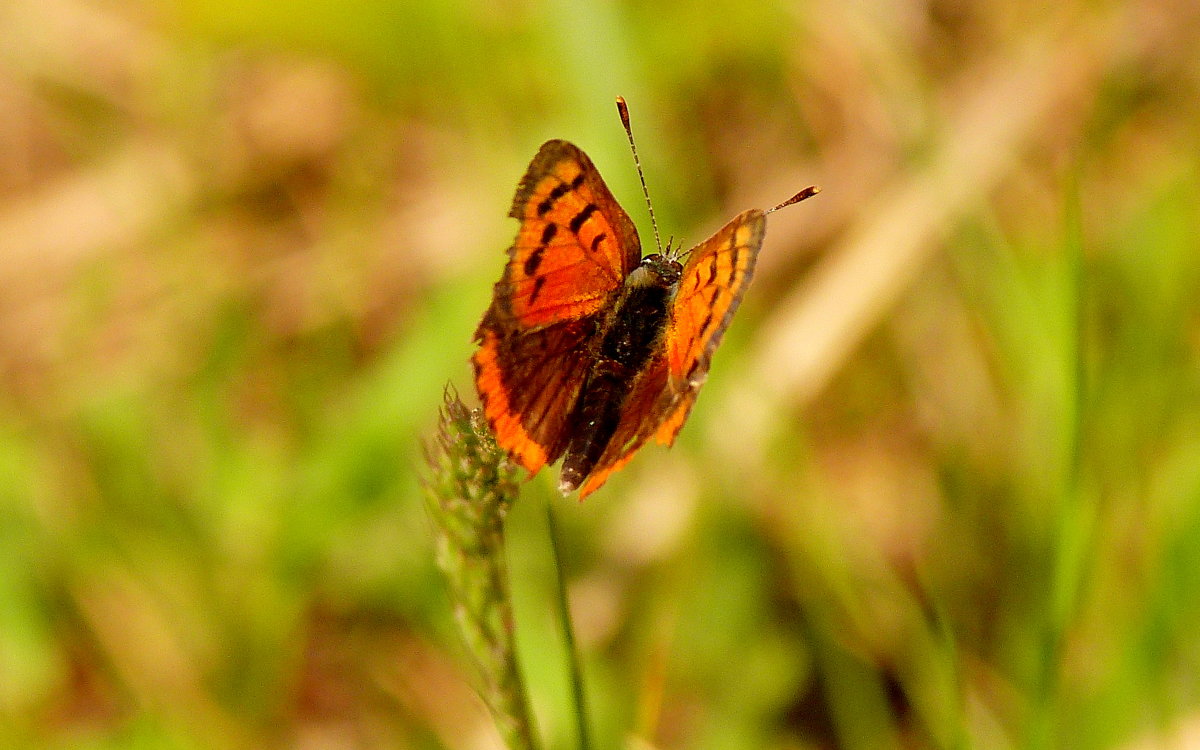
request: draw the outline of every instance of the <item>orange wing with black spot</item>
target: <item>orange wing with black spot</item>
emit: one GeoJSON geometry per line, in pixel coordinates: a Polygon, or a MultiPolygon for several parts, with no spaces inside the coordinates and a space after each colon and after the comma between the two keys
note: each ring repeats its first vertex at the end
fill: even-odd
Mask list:
{"type": "Polygon", "coordinates": [[[671,321],[666,340],[666,355],[669,385],[656,410],[664,414],[654,436],[660,444],[671,445],[691,410],[700,387],[706,379],[712,356],[739,305],[752,276],[765,233],[766,218],[763,210],[751,209],[742,212],[710,238],[693,249],[684,268],[672,308],[671,321]]]}
{"type": "Polygon", "coordinates": [[[581,499],[600,487],[612,473],[622,468],[651,435],[662,444],[670,445],[685,421],[707,374],[712,356],[735,312],[750,281],[765,232],[765,216],[761,210],[748,210],[737,216],[713,236],[693,249],[683,270],[671,307],[670,323],[663,339],[661,352],[646,365],[626,400],[617,431],[580,489],[581,499]]]}
{"type": "Polygon", "coordinates": [[[579,149],[566,141],[552,140],[542,146],[518,186],[509,215],[521,221],[502,279],[494,286],[493,301],[475,333],[480,346],[473,358],[477,389],[498,443],[532,474],[558,458],[564,447],[564,424],[576,401],[590,362],[592,340],[603,317],[614,303],[624,279],[637,266],[642,252],[634,224],[612,195],[589,158],[579,149]]]}
{"type": "Polygon", "coordinates": [[[553,140],[543,144],[518,186],[509,215],[522,222],[503,276],[494,291],[493,311],[524,328],[537,327],[589,315],[609,307],[625,278],[641,260],[641,246],[634,224],[612,195],[589,158],[581,150],[566,141],[553,140]]]}

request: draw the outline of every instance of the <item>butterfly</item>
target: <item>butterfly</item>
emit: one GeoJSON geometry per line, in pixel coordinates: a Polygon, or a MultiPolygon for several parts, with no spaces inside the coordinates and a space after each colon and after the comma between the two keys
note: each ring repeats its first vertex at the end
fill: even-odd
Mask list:
{"type": "MultiPolygon", "coordinates": [[[[751,279],[764,236],[767,210],[747,209],[686,254],[668,250],[644,256],[634,224],[607,187],[593,163],[581,149],[562,139],[543,143],[519,184],[509,214],[521,223],[492,300],[475,333],[478,348],[472,359],[478,393],[498,444],[532,476],[544,466],[562,459],[559,489],[566,495],[578,488],[580,500],[596,490],[650,439],[671,446],[690,412],[709,369],[711,359],[751,279]]],[[[617,104],[638,161],[623,99],[617,104]]],[[[816,194],[811,186],[771,211],[816,194]]]]}

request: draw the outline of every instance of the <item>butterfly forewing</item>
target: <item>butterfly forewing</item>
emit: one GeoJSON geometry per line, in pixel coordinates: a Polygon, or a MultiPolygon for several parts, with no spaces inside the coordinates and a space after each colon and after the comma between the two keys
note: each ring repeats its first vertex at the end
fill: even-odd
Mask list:
{"type": "Polygon", "coordinates": [[[709,369],[712,357],[750,282],[765,232],[765,216],[761,210],[751,209],[741,213],[708,239],[693,249],[688,257],[671,310],[671,319],[665,345],[670,384],[655,411],[662,415],[657,427],[656,441],[670,445],[684,422],[709,369]]]}
{"type": "Polygon", "coordinates": [[[503,279],[497,286],[495,297],[498,306],[522,326],[533,327],[592,314],[610,306],[626,275],[636,266],[641,256],[640,242],[632,222],[611,193],[588,157],[579,149],[566,141],[554,140],[543,144],[519,186],[509,215],[522,221],[503,279]]]}

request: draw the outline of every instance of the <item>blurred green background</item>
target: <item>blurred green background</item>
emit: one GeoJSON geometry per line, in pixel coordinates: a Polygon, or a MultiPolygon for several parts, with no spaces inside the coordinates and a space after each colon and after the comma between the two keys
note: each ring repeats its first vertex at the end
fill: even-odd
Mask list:
{"type": "Polygon", "coordinates": [[[555,497],[553,471],[530,482],[509,526],[520,644],[539,727],[550,749],[574,747],[542,507],[555,502],[565,525],[569,578],[598,748],[1200,748],[1200,11],[1188,0],[1105,2],[687,2],[399,0],[155,4],[133,0],[5,0],[0,9],[0,748],[495,748],[499,743],[453,625],[419,491],[420,451],[448,381],[471,399],[470,341],[517,225],[505,217],[518,177],[543,140],[566,137],[588,151],[649,242],[650,230],[612,98],[627,96],[662,231],[693,244],[744,207],[766,207],[815,182],[821,196],[772,216],[757,275],[676,447],[649,447],[585,504],[555,497]]]}

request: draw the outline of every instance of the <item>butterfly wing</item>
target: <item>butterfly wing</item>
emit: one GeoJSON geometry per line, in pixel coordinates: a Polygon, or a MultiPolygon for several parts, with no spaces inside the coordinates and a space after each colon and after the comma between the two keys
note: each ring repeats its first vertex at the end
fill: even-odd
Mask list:
{"type": "Polygon", "coordinates": [[[590,361],[589,344],[597,323],[588,317],[521,332],[506,332],[485,316],[479,332],[480,346],[473,358],[477,389],[484,406],[484,411],[499,444],[532,475],[546,464],[554,462],[562,451],[564,423],[576,400],[590,361]]]}
{"type": "Polygon", "coordinates": [[[509,215],[522,222],[501,281],[495,286],[493,307],[496,313],[525,329],[582,317],[608,308],[627,275],[637,266],[642,254],[636,228],[612,195],[589,158],[581,150],[566,141],[553,140],[543,144],[518,186],[509,215]]]}
{"type": "Polygon", "coordinates": [[[671,445],[686,419],[700,388],[706,379],[712,356],[739,305],[752,276],[765,232],[766,216],[761,210],[750,209],[738,215],[710,238],[693,249],[684,268],[672,308],[671,322],[666,339],[666,354],[669,384],[657,408],[664,415],[656,430],[656,439],[660,444],[671,445]]]}
{"type": "Polygon", "coordinates": [[[684,267],[670,310],[670,320],[662,341],[661,350],[644,369],[626,400],[616,433],[580,488],[581,499],[599,488],[612,473],[622,468],[651,435],[662,444],[670,445],[685,421],[704,381],[713,355],[751,279],[765,231],[765,216],[761,210],[748,210],[737,216],[710,238],[693,249],[684,267]]]}
{"type": "Polygon", "coordinates": [[[577,146],[555,139],[542,145],[519,184],[509,215],[521,221],[503,276],[494,288],[493,302],[474,334],[480,346],[473,358],[477,389],[498,443],[532,474],[561,454],[565,421],[578,396],[590,359],[590,343],[601,319],[614,302],[625,277],[640,262],[640,243],[634,225],[609,191],[589,158],[577,146]]]}

